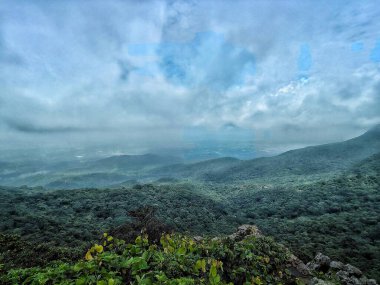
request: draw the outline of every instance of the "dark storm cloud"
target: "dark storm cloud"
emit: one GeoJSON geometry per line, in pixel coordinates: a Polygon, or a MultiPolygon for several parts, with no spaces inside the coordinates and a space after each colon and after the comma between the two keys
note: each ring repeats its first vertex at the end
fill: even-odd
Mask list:
{"type": "Polygon", "coordinates": [[[65,126],[60,127],[56,126],[52,127],[46,126],[42,126],[34,125],[30,123],[26,122],[16,121],[8,119],[7,119],[3,121],[5,122],[5,124],[11,129],[21,132],[25,133],[38,134],[53,134],[58,133],[77,132],[90,131],[82,128],[65,126]]]}

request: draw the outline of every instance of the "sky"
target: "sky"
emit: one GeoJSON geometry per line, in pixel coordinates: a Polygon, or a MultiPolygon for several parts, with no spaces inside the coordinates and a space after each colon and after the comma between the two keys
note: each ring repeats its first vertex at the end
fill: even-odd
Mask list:
{"type": "Polygon", "coordinates": [[[132,153],[144,152],[153,148],[173,148],[191,145],[198,141],[249,141],[250,147],[271,152],[302,146],[343,140],[359,135],[380,122],[380,10],[379,1],[305,1],[287,0],[243,1],[87,1],[1,0],[0,5],[0,149],[18,148],[83,148],[97,146],[132,153]]]}

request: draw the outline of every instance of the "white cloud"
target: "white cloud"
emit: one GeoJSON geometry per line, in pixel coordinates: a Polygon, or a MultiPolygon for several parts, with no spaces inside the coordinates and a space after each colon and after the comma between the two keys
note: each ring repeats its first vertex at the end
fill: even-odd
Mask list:
{"type": "Polygon", "coordinates": [[[0,3],[0,135],[6,145],[16,139],[27,143],[32,135],[48,140],[58,138],[60,131],[75,142],[79,133],[83,132],[100,143],[127,139],[139,144],[143,141],[181,143],[182,130],[195,126],[217,129],[229,123],[254,132],[272,131],[272,140],[284,141],[317,143],[355,134],[379,122],[380,67],[369,59],[371,51],[380,37],[380,10],[374,1],[359,2],[355,1],[305,1],[301,4],[290,1],[143,1],[96,1],[88,2],[67,1],[52,4],[45,1],[9,1],[0,3]],[[298,62],[301,46],[310,46],[311,66],[306,70],[298,70],[298,62]],[[352,43],[359,43],[364,48],[352,51],[352,43]],[[332,130],[324,136],[322,130],[328,128],[332,130]]]}

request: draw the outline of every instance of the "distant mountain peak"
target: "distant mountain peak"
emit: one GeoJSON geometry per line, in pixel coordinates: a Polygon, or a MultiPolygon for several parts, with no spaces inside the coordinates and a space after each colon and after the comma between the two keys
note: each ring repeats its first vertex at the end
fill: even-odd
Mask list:
{"type": "Polygon", "coordinates": [[[365,133],[364,132],[364,136],[380,136],[380,124],[378,124],[376,125],[371,128],[365,133]]]}
{"type": "Polygon", "coordinates": [[[376,125],[370,129],[369,130],[369,131],[373,131],[380,132],[380,124],[378,124],[376,125]]]}

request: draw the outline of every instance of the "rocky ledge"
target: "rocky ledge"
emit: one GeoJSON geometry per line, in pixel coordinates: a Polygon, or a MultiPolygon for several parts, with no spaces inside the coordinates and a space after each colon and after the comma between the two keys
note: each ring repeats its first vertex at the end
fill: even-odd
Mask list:
{"type": "MultiPolygon", "coordinates": [[[[302,280],[305,284],[312,285],[330,285],[338,283],[345,285],[377,285],[376,280],[366,278],[363,274],[361,270],[354,266],[349,264],[343,264],[342,262],[333,260],[329,257],[319,252],[314,258],[314,259],[306,264],[292,253],[288,262],[287,267],[293,276],[302,280]],[[327,277],[321,280],[321,276],[327,277]]],[[[242,225],[232,234],[227,237],[237,242],[242,240],[247,237],[252,236],[259,237],[263,235],[256,225],[242,225]]],[[[195,236],[195,240],[199,240],[203,238],[195,236]]]]}
{"type": "MultiPolygon", "coordinates": [[[[354,266],[350,264],[343,264],[342,262],[338,261],[331,260],[328,256],[318,253],[313,260],[307,263],[306,266],[309,268],[311,272],[317,273],[321,272],[330,277],[337,280],[344,285],[377,285],[376,280],[366,278],[363,274],[361,270],[354,266]]],[[[326,284],[326,282],[317,278],[313,278],[311,281],[311,285],[322,285],[326,284]]]]}

